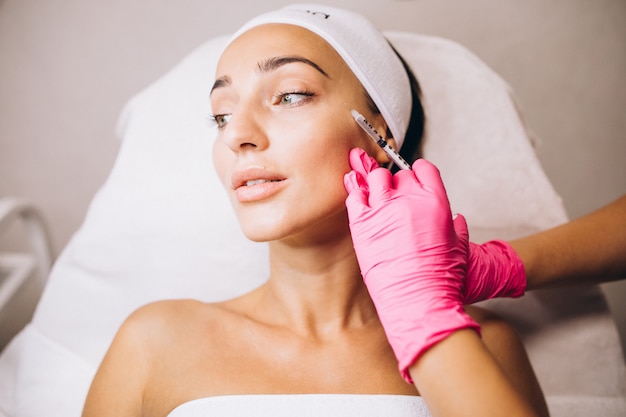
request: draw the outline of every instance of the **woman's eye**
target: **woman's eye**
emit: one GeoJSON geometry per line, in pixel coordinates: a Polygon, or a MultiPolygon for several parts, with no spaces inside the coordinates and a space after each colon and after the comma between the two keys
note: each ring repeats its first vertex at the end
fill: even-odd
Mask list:
{"type": "Polygon", "coordinates": [[[308,92],[290,92],[288,93],[282,93],[277,95],[278,99],[278,104],[290,106],[301,104],[306,100],[313,96],[313,94],[308,92]]]}
{"type": "Polygon", "coordinates": [[[209,117],[212,123],[219,129],[223,129],[226,125],[230,120],[232,116],[231,114],[217,114],[209,117]]]}

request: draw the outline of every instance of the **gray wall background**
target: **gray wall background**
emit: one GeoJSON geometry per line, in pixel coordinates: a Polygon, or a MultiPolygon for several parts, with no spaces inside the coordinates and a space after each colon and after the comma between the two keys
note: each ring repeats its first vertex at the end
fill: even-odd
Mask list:
{"type": "MultiPolygon", "coordinates": [[[[120,109],[130,97],[163,74],[191,50],[211,37],[231,32],[251,16],[291,2],[287,1],[141,0],[0,0],[0,196],[20,196],[38,205],[49,225],[55,253],[59,253],[82,221],[92,198],[107,176],[120,146],[113,131],[120,109]]],[[[470,48],[510,83],[521,101],[526,121],[543,141],[537,152],[551,181],[563,198],[572,219],[606,204],[626,192],[626,0],[360,0],[319,1],[361,10],[382,29],[411,31],[448,37],[470,48]]],[[[611,284],[608,292],[614,308],[626,298],[626,284],[611,284]]],[[[0,248],[19,246],[19,230],[5,236],[0,248]]],[[[626,323],[626,309],[614,311],[626,323]]]]}

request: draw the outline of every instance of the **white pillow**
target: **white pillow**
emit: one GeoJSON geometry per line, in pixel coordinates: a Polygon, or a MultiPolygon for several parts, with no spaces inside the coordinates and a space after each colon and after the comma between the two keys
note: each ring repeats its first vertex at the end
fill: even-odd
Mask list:
{"type": "MultiPolygon", "coordinates": [[[[214,132],[208,124],[209,98],[217,56],[228,37],[219,37],[200,46],[171,71],[132,99],[122,113],[119,130],[123,143],[111,175],[93,200],[83,224],[57,261],[31,325],[17,337],[0,358],[0,411],[12,416],[64,416],[79,415],[89,382],[120,323],[133,309],[156,299],[193,297],[208,301],[228,298],[247,291],[263,282],[268,274],[266,245],[247,241],[242,234],[210,161],[214,132]],[[49,367],[43,369],[40,358],[46,358],[49,367]],[[63,381],[63,391],[59,392],[59,381],[63,381]]],[[[561,201],[544,175],[506,84],[469,51],[448,40],[407,33],[389,33],[390,39],[413,68],[423,89],[428,122],[424,156],[437,164],[442,171],[454,210],[467,216],[474,241],[497,237],[510,237],[555,225],[567,220],[561,201]]]]}

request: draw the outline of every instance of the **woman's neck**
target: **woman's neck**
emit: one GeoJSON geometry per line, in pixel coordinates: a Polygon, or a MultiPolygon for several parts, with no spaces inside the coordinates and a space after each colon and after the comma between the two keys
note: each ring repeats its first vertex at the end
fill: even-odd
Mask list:
{"type": "Polygon", "coordinates": [[[335,238],[306,244],[284,241],[270,242],[270,280],[258,291],[259,302],[263,302],[263,308],[259,310],[266,319],[278,325],[283,324],[309,336],[321,337],[328,336],[350,328],[367,325],[378,320],[371,300],[363,283],[351,239],[349,234],[338,234],[335,238]]]}

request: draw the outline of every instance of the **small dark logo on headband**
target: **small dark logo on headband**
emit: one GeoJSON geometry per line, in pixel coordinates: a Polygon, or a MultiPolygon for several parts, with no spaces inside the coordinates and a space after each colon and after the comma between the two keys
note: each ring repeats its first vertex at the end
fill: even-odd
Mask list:
{"type": "Polygon", "coordinates": [[[321,12],[317,12],[309,10],[306,11],[306,12],[315,16],[320,16],[324,18],[325,20],[329,18],[330,16],[331,15],[321,12]]]}

